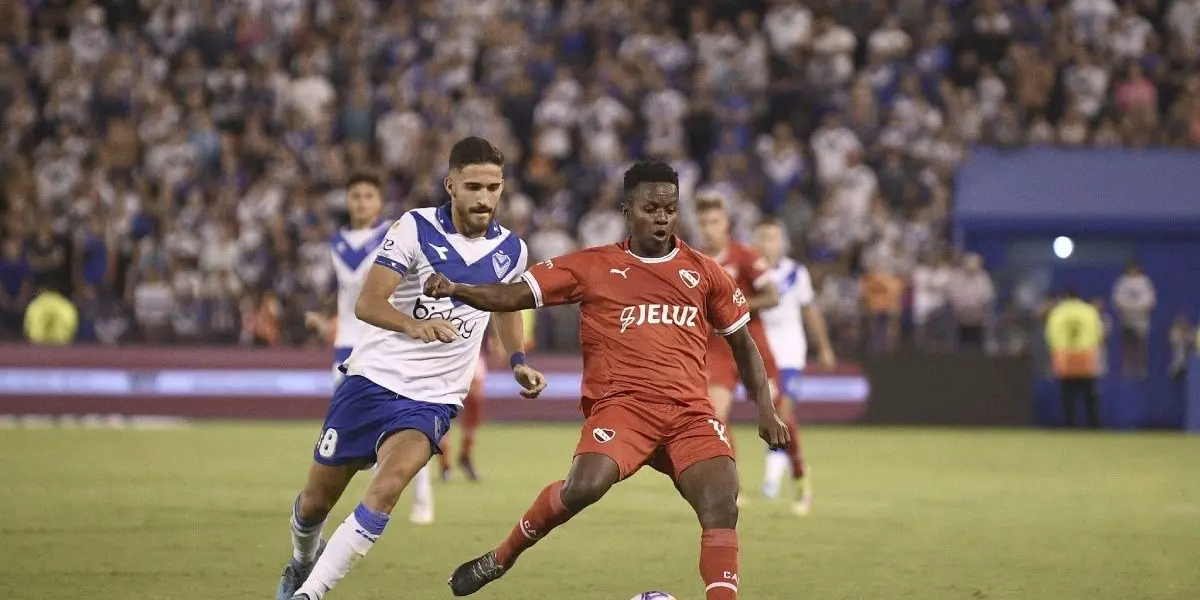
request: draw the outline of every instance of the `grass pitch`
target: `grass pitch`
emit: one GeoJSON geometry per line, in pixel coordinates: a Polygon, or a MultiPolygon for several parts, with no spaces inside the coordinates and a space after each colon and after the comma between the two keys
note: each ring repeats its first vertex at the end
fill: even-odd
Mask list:
{"type": "MultiPolygon", "coordinates": [[[[1200,438],[1163,434],[1081,434],[809,427],[804,440],[817,485],[815,512],[804,520],[790,516],[786,503],[754,499],[740,514],[742,598],[758,600],[946,600],[1000,598],[1059,600],[1200,600],[1200,438]]],[[[0,598],[37,600],[270,600],[288,553],[288,511],[306,469],[318,425],[218,425],[163,431],[41,429],[0,431],[0,598]]],[[[451,598],[444,581],[455,566],[499,541],[544,484],[565,474],[577,426],[491,425],[483,430],[477,458],[486,481],[476,486],[460,481],[437,486],[437,523],[423,528],[407,524],[407,499],[375,549],[331,595],[328,600],[426,599],[451,598]]],[[[643,590],[662,589],[686,600],[703,598],[697,572],[698,528],[689,509],[664,477],[646,469],[528,553],[515,570],[474,597],[483,600],[624,600],[643,590]]],[[[761,481],[762,457],[748,428],[738,428],[744,481],[752,489],[761,481]]],[[[356,503],[365,481],[359,478],[330,518],[335,526],[356,503]]]]}

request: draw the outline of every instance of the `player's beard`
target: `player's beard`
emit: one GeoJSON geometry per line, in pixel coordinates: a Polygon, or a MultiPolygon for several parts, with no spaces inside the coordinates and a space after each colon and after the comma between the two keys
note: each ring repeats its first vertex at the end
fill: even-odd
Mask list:
{"type": "Polygon", "coordinates": [[[494,209],[488,208],[484,205],[476,205],[459,212],[459,218],[465,224],[469,231],[463,233],[469,235],[479,235],[486,232],[492,221],[494,214],[494,209]]]}

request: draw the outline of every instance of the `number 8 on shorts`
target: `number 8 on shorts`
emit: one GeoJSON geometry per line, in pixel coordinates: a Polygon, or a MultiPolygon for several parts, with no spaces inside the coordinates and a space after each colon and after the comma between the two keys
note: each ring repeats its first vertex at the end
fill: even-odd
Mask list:
{"type": "Polygon", "coordinates": [[[318,444],[317,449],[318,455],[324,458],[332,458],[336,452],[338,440],[338,435],[336,429],[330,428],[325,430],[318,444]]]}

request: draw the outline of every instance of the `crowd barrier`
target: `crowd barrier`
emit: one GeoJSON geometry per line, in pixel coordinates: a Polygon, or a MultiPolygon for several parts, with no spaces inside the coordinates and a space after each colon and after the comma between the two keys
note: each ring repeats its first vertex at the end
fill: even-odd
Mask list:
{"type": "MultiPolygon", "coordinates": [[[[140,415],[219,419],[319,419],[324,415],[332,385],[332,352],[321,348],[297,349],[205,347],[56,347],[0,346],[0,415],[140,415]]],[[[491,370],[485,384],[488,419],[500,421],[577,420],[582,363],[578,356],[532,356],[529,362],[548,376],[548,388],[539,400],[523,400],[507,368],[491,370]]],[[[804,421],[844,422],[858,420],[866,410],[870,386],[859,368],[845,365],[832,372],[811,372],[802,379],[798,415],[804,421]]],[[[748,402],[735,404],[734,420],[753,419],[755,412],[748,402]]]]}

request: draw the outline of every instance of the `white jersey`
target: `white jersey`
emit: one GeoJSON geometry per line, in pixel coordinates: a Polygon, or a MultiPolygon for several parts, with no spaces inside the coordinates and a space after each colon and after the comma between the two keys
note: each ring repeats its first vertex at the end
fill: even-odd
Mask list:
{"type": "Polygon", "coordinates": [[[391,223],[383,222],[370,228],[362,229],[343,229],[333,235],[330,242],[333,266],[338,286],[337,299],[337,329],[334,346],[338,350],[344,351],[352,348],[360,338],[366,325],[355,317],[355,306],[367,274],[373,262],[391,223]]]}
{"type": "Polygon", "coordinates": [[[404,276],[389,300],[393,306],[417,319],[445,318],[457,327],[461,337],[450,343],[434,342],[427,344],[402,334],[367,325],[344,366],[347,375],[360,375],[385,388],[409,399],[433,403],[461,405],[473,379],[491,315],[448,298],[434,300],[422,294],[424,282],[434,273],[440,273],[457,283],[480,284],[508,283],[520,276],[527,267],[528,253],[525,243],[513,233],[493,222],[483,238],[467,238],[456,232],[450,216],[449,203],[437,208],[422,208],[407,212],[390,227],[374,263],[393,270],[404,276]]]}
{"type": "Polygon", "coordinates": [[[764,327],[771,350],[780,369],[804,369],[807,355],[806,337],[802,319],[802,308],[813,302],[814,292],[810,275],[805,266],[785,256],[769,273],[779,291],[780,300],[777,306],[759,312],[759,316],[764,327]]]}

